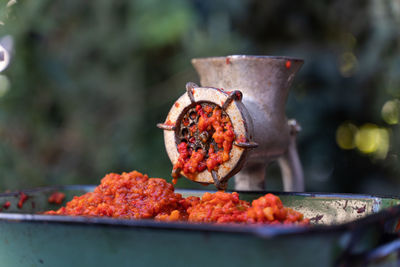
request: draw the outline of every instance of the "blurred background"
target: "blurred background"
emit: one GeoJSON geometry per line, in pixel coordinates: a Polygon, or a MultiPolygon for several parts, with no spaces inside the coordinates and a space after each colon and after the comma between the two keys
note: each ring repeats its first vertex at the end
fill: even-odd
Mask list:
{"type": "MultiPolygon", "coordinates": [[[[299,150],[305,173],[307,191],[359,193],[400,194],[400,0],[335,1],[275,1],[237,0],[225,1],[203,0],[126,0],[112,1],[52,0],[18,1],[0,0],[0,44],[10,50],[12,57],[9,65],[0,75],[0,191],[11,190],[57,184],[97,184],[106,173],[138,170],[154,177],[163,177],[170,181],[171,165],[164,148],[162,131],[155,127],[156,123],[163,122],[172,104],[184,91],[186,81],[199,81],[190,61],[192,57],[222,56],[234,54],[281,55],[304,58],[306,62],[293,83],[287,105],[287,116],[298,120],[303,129],[298,138],[299,150]]],[[[268,170],[267,187],[271,190],[282,190],[279,170],[275,165],[268,170]]],[[[200,186],[181,178],[176,186],[196,188],[200,186]]]]}

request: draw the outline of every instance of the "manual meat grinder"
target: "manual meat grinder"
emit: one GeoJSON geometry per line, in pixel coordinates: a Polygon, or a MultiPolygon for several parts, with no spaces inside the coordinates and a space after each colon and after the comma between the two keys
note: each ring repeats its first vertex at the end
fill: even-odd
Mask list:
{"type": "MultiPolygon", "coordinates": [[[[209,103],[214,106],[220,107],[226,115],[230,118],[236,138],[231,149],[229,160],[225,162],[215,170],[210,171],[206,169],[189,178],[196,182],[206,184],[214,183],[218,189],[225,189],[228,179],[235,174],[235,190],[264,190],[264,183],[266,168],[273,160],[277,160],[280,166],[283,179],[284,191],[304,191],[303,173],[296,147],[296,135],[301,127],[293,120],[287,120],[285,113],[285,106],[289,88],[295,75],[302,65],[304,60],[289,57],[255,56],[233,55],[235,56],[202,58],[193,59],[192,63],[199,75],[201,87],[191,82],[186,84],[186,92],[174,104],[170,110],[165,122],[157,126],[164,130],[164,139],[167,152],[171,161],[174,165],[179,157],[178,145],[182,140],[182,120],[188,112],[192,112],[195,106],[201,103],[209,103]]],[[[180,170],[181,175],[188,176],[180,170]]]]}

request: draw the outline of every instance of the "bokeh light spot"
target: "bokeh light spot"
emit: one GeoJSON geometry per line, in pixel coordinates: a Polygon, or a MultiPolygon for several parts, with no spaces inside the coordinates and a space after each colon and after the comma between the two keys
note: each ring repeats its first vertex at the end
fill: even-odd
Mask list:
{"type": "Polygon", "coordinates": [[[375,158],[382,159],[386,158],[387,152],[388,152],[390,143],[388,130],[384,128],[380,128],[374,124],[367,123],[360,127],[355,137],[355,142],[357,147],[362,153],[367,154],[372,154],[375,158]]]}
{"type": "Polygon", "coordinates": [[[390,100],[385,103],[382,108],[381,113],[383,120],[387,123],[391,125],[394,125],[399,123],[400,115],[400,101],[397,99],[393,100],[390,100]]]}
{"type": "Polygon", "coordinates": [[[1,72],[5,69],[6,69],[10,62],[10,56],[7,50],[1,45],[0,46],[0,72],[1,72]]]}
{"type": "Polygon", "coordinates": [[[355,136],[358,130],[357,126],[349,122],[346,122],[341,124],[338,128],[336,132],[336,141],[339,147],[346,150],[353,149],[355,148],[355,136]]]}
{"type": "Polygon", "coordinates": [[[378,128],[376,125],[372,124],[364,124],[357,133],[355,139],[357,148],[362,152],[367,154],[372,153],[377,150],[378,142],[378,128]]]}
{"type": "Polygon", "coordinates": [[[389,150],[390,141],[389,132],[388,130],[384,128],[380,128],[378,131],[379,135],[379,144],[376,151],[374,153],[374,157],[378,159],[385,159],[389,150]]]}

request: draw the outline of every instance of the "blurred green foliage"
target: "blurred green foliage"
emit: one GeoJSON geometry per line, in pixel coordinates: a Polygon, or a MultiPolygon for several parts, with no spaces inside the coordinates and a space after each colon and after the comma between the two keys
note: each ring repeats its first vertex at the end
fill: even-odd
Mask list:
{"type": "MultiPolygon", "coordinates": [[[[400,175],[399,158],[400,142],[398,121],[393,124],[382,118],[382,107],[389,101],[396,102],[400,95],[400,3],[393,0],[346,1],[284,1],[140,0],[132,1],[22,0],[12,5],[7,1],[0,1],[0,36],[11,35],[14,40],[13,57],[9,68],[1,74],[10,82],[9,90],[0,97],[0,190],[23,188],[53,184],[98,183],[105,173],[138,170],[153,176],[169,178],[171,166],[164,149],[162,132],[154,126],[164,120],[171,105],[184,91],[186,81],[199,81],[190,63],[190,58],[236,54],[284,55],[304,58],[306,62],[295,81],[287,104],[287,114],[299,121],[303,129],[299,136],[299,149],[304,167],[308,191],[400,193],[400,175]],[[351,123],[351,129],[357,129],[366,123],[372,123],[389,133],[388,150],[384,157],[378,158],[351,145],[357,131],[344,131],[351,144],[341,149],[337,142],[337,131],[345,123],[351,123]]],[[[273,167],[266,182],[271,189],[280,189],[279,172],[273,167]]],[[[182,178],[178,186],[199,187],[182,178]]],[[[396,117],[396,107],[390,111],[391,121],[396,117]]]]}

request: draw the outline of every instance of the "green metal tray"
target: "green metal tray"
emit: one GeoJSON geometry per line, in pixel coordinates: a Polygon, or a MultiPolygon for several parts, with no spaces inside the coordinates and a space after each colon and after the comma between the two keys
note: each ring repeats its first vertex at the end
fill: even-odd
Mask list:
{"type": "MultiPolygon", "coordinates": [[[[48,198],[54,191],[66,192],[68,202],[73,196],[93,190],[94,186],[64,186],[60,187],[42,188],[22,191],[29,197],[20,210],[17,206],[20,196],[20,192],[0,194],[0,208],[8,201],[12,204],[0,213],[0,266],[201,266],[363,266],[367,264],[377,266],[383,263],[387,266],[397,266],[397,252],[400,248],[400,242],[397,238],[396,226],[400,217],[400,198],[363,195],[308,193],[289,193],[275,192],[282,200],[285,205],[303,213],[307,217],[311,219],[312,226],[270,226],[226,225],[158,222],[151,220],[122,220],[116,219],[42,215],[37,213],[47,210],[60,208],[48,202],[48,198]]],[[[247,200],[255,199],[267,192],[240,192],[241,198],[247,200]]],[[[175,190],[185,196],[192,195],[201,196],[205,191],[175,190]]]]}

